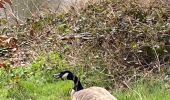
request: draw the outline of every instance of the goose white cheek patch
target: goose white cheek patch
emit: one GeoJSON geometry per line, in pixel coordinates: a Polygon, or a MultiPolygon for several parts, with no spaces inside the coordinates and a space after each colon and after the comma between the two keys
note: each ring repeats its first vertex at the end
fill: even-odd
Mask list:
{"type": "Polygon", "coordinates": [[[67,77],[69,73],[65,73],[62,77],[63,78],[67,77]]]}

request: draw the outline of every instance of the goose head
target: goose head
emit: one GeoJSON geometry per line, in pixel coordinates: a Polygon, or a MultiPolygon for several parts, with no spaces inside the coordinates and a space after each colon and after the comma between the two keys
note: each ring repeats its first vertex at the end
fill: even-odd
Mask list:
{"type": "Polygon", "coordinates": [[[76,91],[82,90],[83,88],[83,86],[82,86],[80,81],[78,77],[71,72],[69,71],[62,71],[62,72],[55,74],[54,73],[54,77],[58,79],[61,78],[62,80],[67,79],[68,80],[72,80],[74,83],[74,87],[72,88],[76,91]]]}
{"type": "Polygon", "coordinates": [[[75,75],[71,72],[69,71],[63,71],[61,72],[53,75],[53,76],[58,79],[61,78],[61,79],[74,80],[75,75]]]}

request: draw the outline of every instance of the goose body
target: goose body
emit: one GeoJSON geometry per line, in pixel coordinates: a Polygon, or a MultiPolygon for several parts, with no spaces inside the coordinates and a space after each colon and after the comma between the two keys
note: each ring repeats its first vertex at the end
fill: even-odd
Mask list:
{"type": "Polygon", "coordinates": [[[91,87],[75,92],[73,89],[73,93],[72,91],[71,96],[72,100],[118,100],[113,96],[105,89],[100,87],[97,87],[93,86],[95,87],[91,87]]]}
{"type": "Polygon", "coordinates": [[[59,74],[54,74],[54,76],[58,78],[62,78],[62,80],[65,76],[68,80],[70,80],[74,81],[74,86],[71,93],[71,99],[74,100],[118,100],[113,96],[105,89],[101,87],[97,87],[95,86],[84,89],[81,84],[80,81],[77,76],[72,73],[73,72],[67,71],[62,71],[64,72],[60,72],[59,74]]]}

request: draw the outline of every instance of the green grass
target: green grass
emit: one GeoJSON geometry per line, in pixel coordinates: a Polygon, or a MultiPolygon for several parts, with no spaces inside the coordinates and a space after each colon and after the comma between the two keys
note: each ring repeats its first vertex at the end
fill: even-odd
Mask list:
{"type": "MultiPolygon", "coordinates": [[[[53,65],[47,66],[50,62],[47,62],[45,58],[42,59],[40,58],[34,62],[33,62],[31,66],[23,67],[17,67],[9,66],[8,68],[4,68],[0,69],[0,100],[53,100],[70,100],[70,90],[71,90],[73,86],[73,82],[65,80],[65,81],[58,79],[53,78],[53,74],[62,70],[69,68],[69,70],[76,70],[69,67],[68,67],[66,62],[63,58],[58,56],[60,54],[51,54],[50,59],[54,59],[54,61],[58,61],[56,66],[53,65]],[[50,66],[54,66],[52,67],[50,69],[50,66]]],[[[130,88],[122,88],[118,89],[118,88],[113,90],[113,95],[119,99],[117,100],[170,100],[170,93],[169,95],[166,87],[164,86],[169,84],[167,82],[166,84],[163,80],[150,78],[150,80],[143,79],[143,80],[137,82],[132,85],[130,85],[130,88]]],[[[108,87],[109,83],[103,82],[101,81],[106,78],[98,73],[96,73],[92,71],[91,74],[87,74],[83,69],[79,69],[80,73],[75,73],[81,78],[83,85],[87,87],[90,86],[95,85],[97,86],[108,87]]]]}
{"type": "MultiPolygon", "coordinates": [[[[55,99],[62,100],[69,100],[70,96],[69,95],[69,90],[71,89],[72,85],[72,83],[70,82],[60,81],[55,83],[51,83],[37,84],[27,81],[24,81],[17,83],[14,87],[7,91],[5,91],[7,95],[6,94],[6,98],[5,96],[1,96],[1,98],[6,99],[10,99],[8,98],[19,100],[28,100],[26,99],[35,100],[57,100],[55,99]]],[[[4,91],[3,93],[5,94],[4,91]]]]}
{"type": "MultiPolygon", "coordinates": [[[[62,70],[69,68],[69,70],[76,70],[68,67],[67,63],[63,58],[59,56],[61,54],[57,53],[51,53],[49,58],[47,59],[51,61],[54,60],[53,62],[57,61],[57,66],[49,64],[52,62],[47,62],[46,58],[42,57],[39,58],[32,63],[31,66],[19,67],[8,66],[10,67],[0,69],[0,100],[36,100],[70,100],[71,98],[69,93],[73,86],[73,82],[65,80],[65,81],[58,79],[53,78],[53,74],[62,70]]],[[[153,79],[149,80],[142,80],[132,85],[130,85],[130,88],[122,89],[124,88],[118,89],[114,89],[113,91],[113,95],[119,99],[117,100],[170,100],[170,96],[167,91],[165,87],[166,83],[164,81],[157,79],[153,79]]],[[[75,73],[81,78],[83,85],[87,87],[90,86],[95,85],[99,86],[108,87],[108,83],[101,81],[106,78],[98,73],[92,71],[90,74],[86,74],[88,73],[82,69],[79,69],[79,73],[75,73]]]]}
{"type": "Polygon", "coordinates": [[[166,89],[165,87],[165,83],[157,80],[158,81],[151,80],[149,81],[143,81],[135,84],[132,88],[118,91],[115,94],[115,96],[120,100],[170,100],[170,95],[166,89]]]}
{"type": "MultiPolygon", "coordinates": [[[[17,83],[15,83],[11,86],[1,87],[0,90],[0,99],[6,100],[10,98],[13,100],[55,100],[70,100],[70,96],[69,92],[73,86],[73,82],[69,81],[55,80],[55,82],[49,83],[41,83],[39,84],[32,81],[26,81],[22,80],[17,83]]],[[[149,80],[151,81],[142,81],[132,86],[132,88],[128,89],[129,88],[123,89],[117,89],[113,90],[113,95],[117,97],[118,99],[119,100],[170,100],[170,93],[169,95],[167,91],[166,92],[165,83],[160,81],[155,81],[149,80]]]]}

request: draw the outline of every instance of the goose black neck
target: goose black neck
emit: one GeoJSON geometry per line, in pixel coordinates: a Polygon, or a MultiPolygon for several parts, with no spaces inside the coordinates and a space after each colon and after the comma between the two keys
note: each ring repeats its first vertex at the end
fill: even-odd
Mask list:
{"type": "Polygon", "coordinates": [[[76,75],[73,80],[74,82],[74,88],[72,88],[76,91],[82,90],[83,88],[83,87],[80,81],[76,75]]]}

